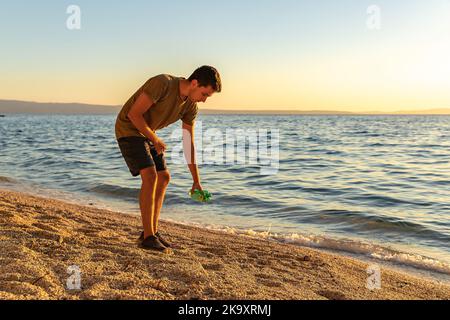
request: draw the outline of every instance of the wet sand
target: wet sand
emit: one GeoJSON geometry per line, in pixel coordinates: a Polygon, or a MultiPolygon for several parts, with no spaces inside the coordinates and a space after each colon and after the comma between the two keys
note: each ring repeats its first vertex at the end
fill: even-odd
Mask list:
{"type": "Polygon", "coordinates": [[[4,190],[0,190],[0,299],[251,299],[287,299],[291,300],[310,299],[450,299],[450,286],[385,268],[381,268],[381,289],[370,290],[366,287],[368,275],[366,262],[317,250],[248,237],[161,221],[160,231],[175,245],[173,249],[165,253],[144,250],[138,247],[137,240],[141,230],[141,217],[62,202],[4,190]],[[72,270],[69,266],[77,266],[81,273],[79,290],[72,270]]]}

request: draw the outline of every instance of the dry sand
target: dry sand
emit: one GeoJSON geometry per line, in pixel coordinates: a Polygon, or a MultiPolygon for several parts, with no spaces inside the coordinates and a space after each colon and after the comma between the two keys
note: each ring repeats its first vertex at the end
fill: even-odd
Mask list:
{"type": "Polygon", "coordinates": [[[162,222],[160,229],[176,247],[168,253],[159,253],[140,249],[136,241],[141,229],[140,217],[66,203],[56,200],[40,198],[19,193],[0,190],[0,299],[275,299],[450,299],[450,286],[382,268],[382,287],[378,291],[366,289],[368,263],[311,249],[171,223],[162,222]],[[67,290],[68,266],[77,265],[81,271],[81,290],[67,290]]]}

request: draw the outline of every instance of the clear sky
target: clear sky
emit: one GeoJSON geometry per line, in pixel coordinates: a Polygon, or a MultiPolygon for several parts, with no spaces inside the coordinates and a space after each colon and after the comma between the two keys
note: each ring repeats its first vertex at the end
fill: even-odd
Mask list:
{"type": "Polygon", "coordinates": [[[223,93],[214,96],[201,108],[236,109],[270,109],[376,111],[391,111],[450,107],[450,0],[444,0],[339,0],[229,0],[225,1],[185,0],[154,1],[72,0],[10,1],[0,0],[0,98],[46,102],[76,102],[121,105],[151,76],[162,73],[188,77],[195,68],[204,64],[214,65],[222,73],[223,93]],[[70,30],[66,27],[67,7],[73,4],[81,8],[81,30],[70,30]],[[369,29],[367,8],[374,3],[381,9],[380,30],[369,29]]]}

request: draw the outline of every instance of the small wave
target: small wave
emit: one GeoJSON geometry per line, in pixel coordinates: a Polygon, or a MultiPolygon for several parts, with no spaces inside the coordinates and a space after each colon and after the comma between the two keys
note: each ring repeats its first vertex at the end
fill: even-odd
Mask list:
{"type": "Polygon", "coordinates": [[[312,142],[320,141],[320,138],[318,137],[308,137],[303,140],[308,141],[314,141],[312,142]]]}
{"type": "Polygon", "coordinates": [[[313,149],[309,149],[308,152],[319,153],[327,153],[331,150],[326,149],[316,148],[311,148],[313,149]]]}
{"type": "Polygon", "coordinates": [[[40,152],[47,153],[58,153],[65,154],[72,153],[76,151],[74,148],[61,148],[49,147],[45,147],[43,148],[39,148],[35,150],[40,152]]]}
{"type": "Polygon", "coordinates": [[[202,205],[202,203],[193,202],[189,197],[187,193],[186,194],[185,196],[182,196],[178,194],[172,193],[166,193],[165,199],[164,201],[164,205],[178,205],[182,204],[197,205],[202,205]]]}
{"type": "MultiPolygon", "coordinates": [[[[272,188],[275,190],[292,191],[300,191],[304,190],[304,188],[297,184],[290,182],[286,182],[272,183],[272,186],[270,183],[264,182],[264,186],[272,188]]],[[[256,185],[254,182],[252,185],[256,185]]]]}
{"type": "Polygon", "coordinates": [[[431,184],[446,186],[450,186],[450,180],[441,180],[437,181],[432,181],[431,184]]]}
{"type": "Polygon", "coordinates": [[[241,207],[246,208],[244,207],[249,207],[253,209],[256,208],[280,208],[284,207],[284,204],[277,201],[270,201],[264,200],[259,197],[255,197],[248,195],[226,195],[218,194],[215,196],[215,200],[225,207],[230,206],[241,207]]]}
{"type": "Polygon", "coordinates": [[[55,160],[48,156],[42,156],[44,157],[36,158],[32,158],[27,160],[23,163],[23,167],[29,168],[30,167],[51,167],[60,163],[62,163],[57,160],[55,160]]]}
{"type": "Polygon", "coordinates": [[[258,232],[251,230],[247,230],[240,233],[263,238],[271,238],[277,241],[290,243],[302,246],[347,252],[353,254],[357,254],[384,261],[391,262],[424,270],[432,271],[450,275],[450,265],[444,262],[428,257],[417,254],[402,252],[376,245],[353,240],[341,239],[334,239],[311,235],[307,236],[294,233],[288,235],[276,234],[271,234],[268,232],[258,232]]]}
{"type": "Polygon", "coordinates": [[[379,232],[397,232],[404,235],[412,235],[415,237],[423,237],[427,239],[432,239],[445,242],[450,241],[450,237],[447,235],[427,227],[418,223],[403,220],[399,218],[380,216],[372,216],[358,211],[336,210],[323,210],[317,215],[312,215],[311,219],[318,219],[322,220],[322,223],[329,223],[333,221],[337,223],[344,223],[352,228],[353,231],[360,232],[372,232],[375,230],[379,232]]]}
{"type": "Polygon", "coordinates": [[[449,161],[447,160],[439,160],[441,161],[436,161],[429,164],[435,165],[442,164],[448,164],[449,161]]]}
{"type": "Polygon", "coordinates": [[[323,187],[323,188],[319,187],[315,188],[309,187],[304,187],[296,183],[291,182],[277,181],[264,181],[260,182],[256,181],[257,182],[248,182],[247,185],[261,186],[268,187],[275,190],[294,191],[303,192],[307,194],[313,194],[328,195],[332,196],[341,195],[345,194],[351,191],[353,188],[327,188],[323,187]]]}
{"type": "Polygon", "coordinates": [[[361,130],[359,131],[351,131],[343,132],[344,135],[347,135],[351,136],[356,135],[361,135],[365,137],[380,137],[384,136],[384,134],[378,133],[370,132],[366,130],[361,130]]]}
{"type": "Polygon", "coordinates": [[[75,166],[94,165],[95,163],[94,161],[84,160],[70,160],[68,161],[67,161],[70,165],[75,166]]]}
{"type": "Polygon", "coordinates": [[[370,194],[364,195],[355,195],[350,198],[355,201],[360,201],[365,203],[370,202],[374,205],[378,207],[388,207],[402,205],[412,205],[417,206],[428,207],[433,206],[433,203],[425,202],[417,202],[404,200],[383,195],[376,195],[370,194]]]}
{"type": "Polygon", "coordinates": [[[379,137],[383,136],[383,134],[379,134],[373,133],[371,134],[367,134],[366,137],[379,137]]]}
{"type": "Polygon", "coordinates": [[[343,134],[351,134],[349,135],[358,134],[365,134],[370,133],[366,130],[362,130],[358,131],[353,131],[343,132],[343,134]]]}
{"type": "Polygon", "coordinates": [[[325,153],[331,155],[343,155],[344,153],[345,152],[334,150],[328,150],[330,151],[326,151],[325,153]]]}
{"type": "Polygon", "coordinates": [[[373,143],[364,145],[366,147],[383,147],[387,145],[383,143],[373,143]]]}
{"type": "Polygon", "coordinates": [[[337,189],[327,188],[319,188],[321,187],[315,188],[311,188],[303,187],[302,189],[304,192],[313,194],[316,193],[323,195],[329,195],[331,196],[342,195],[348,192],[350,188],[341,188],[337,189]]]}
{"type": "Polygon", "coordinates": [[[288,242],[299,245],[311,247],[335,250],[364,255],[368,257],[390,262],[398,263],[403,265],[450,275],[450,265],[444,262],[417,254],[402,252],[376,245],[353,240],[339,239],[335,239],[316,236],[305,236],[294,233],[289,235],[272,235],[273,239],[283,242],[288,242]]]}
{"type": "Polygon", "coordinates": [[[136,200],[138,197],[139,193],[139,189],[137,188],[130,188],[117,186],[106,184],[99,184],[93,187],[92,187],[87,190],[89,192],[93,192],[98,194],[112,197],[116,198],[118,197],[125,200],[136,200]]]}
{"type": "MultiPolygon", "coordinates": [[[[418,147],[425,148],[441,148],[444,146],[437,144],[421,144],[423,145],[418,145],[418,147]]],[[[426,152],[431,152],[428,150],[419,150],[417,151],[426,152]]]]}

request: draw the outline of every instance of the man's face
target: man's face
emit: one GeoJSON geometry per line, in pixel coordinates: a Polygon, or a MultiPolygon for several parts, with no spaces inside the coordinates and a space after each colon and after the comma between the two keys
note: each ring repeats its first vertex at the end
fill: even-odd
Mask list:
{"type": "Polygon", "coordinates": [[[212,87],[213,86],[204,87],[198,86],[198,84],[196,80],[194,80],[192,84],[193,87],[189,96],[190,100],[194,102],[204,102],[215,92],[212,87]]]}

